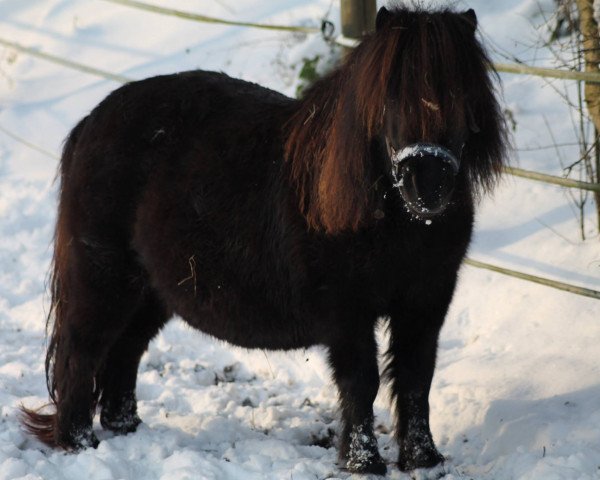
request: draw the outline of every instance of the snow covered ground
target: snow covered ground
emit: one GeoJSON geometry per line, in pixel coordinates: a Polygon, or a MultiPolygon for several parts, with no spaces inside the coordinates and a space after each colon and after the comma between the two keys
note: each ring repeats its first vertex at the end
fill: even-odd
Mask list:
{"type": "MultiPolygon", "coordinates": [[[[287,354],[240,350],[212,340],[174,320],[151,345],[140,366],[138,393],[140,414],[145,422],[135,434],[118,438],[99,430],[100,448],[70,455],[50,450],[21,432],[17,416],[18,405],[38,406],[46,401],[43,361],[44,352],[45,280],[50,258],[56,187],[53,181],[61,143],[73,124],[118,84],[50,64],[2,46],[0,50],[0,479],[164,479],[305,479],[348,478],[335,464],[336,396],[322,352],[318,348],[287,354]],[[43,154],[6,135],[5,128],[47,151],[43,154]]],[[[449,460],[441,473],[444,479],[600,479],[600,302],[465,266],[441,338],[438,365],[431,394],[432,428],[438,447],[449,460]]],[[[319,37],[195,23],[138,11],[98,0],[0,0],[0,37],[133,78],[195,68],[216,69],[293,95],[302,58],[328,51],[319,37]]],[[[587,240],[582,242],[568,193],[560,188],[507,177],[495,194],[481,204],[471,257],[596,289],[600,289],[600,249],[591,209],[587,213],[587,240]]],[[[554,149],[529,149],[573,142],[573,119],[557,92],[574,86],[522,76],[503,75],[504,100],[516,119],[514,165],[559,175],[561,167],[554,149]]],[[[455,3],[461,8],[476,8],[484,37],[501,61],[500,51],[537,64],[549,64],[549,52],[530,48],[538,40],[540,13],[552,10],[551,0],[472,0],[455,3]]],[[[283,24],[318,25],[326,12],[338,24],[337,0],[173,0],[162,4],[219,17],[283,24]]],[[[389,479],[410,478],[392,465],[397,451],[387,430],[392,426],[384,390],[375,402],[381,452],[390,463],[389,479]]],[[[576,147],[558,147],[564,164],[577,159],[576,147]]]]}

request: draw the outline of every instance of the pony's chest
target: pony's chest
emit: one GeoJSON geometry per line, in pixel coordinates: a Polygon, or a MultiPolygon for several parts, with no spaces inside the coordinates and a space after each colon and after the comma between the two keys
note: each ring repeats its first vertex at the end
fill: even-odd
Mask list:
{"type": "Polygon", "coordinates": [[[401,291],[415,282],[426,282],[429,277],[434,276],[449,263],[454,263],[463,257],[470,241],[471,233],[470,223],[467,218],[463,223],[458,221],[437,225],[414,221],[401,228],[389,228],[374,232],[352,245],[337,248],[335,252],[326,252],[322,268],[329,269],[328,274],[324,273],[331,285],[339,292],[350,292],[350,298],[383,314],[389,303],[401,291]]]}

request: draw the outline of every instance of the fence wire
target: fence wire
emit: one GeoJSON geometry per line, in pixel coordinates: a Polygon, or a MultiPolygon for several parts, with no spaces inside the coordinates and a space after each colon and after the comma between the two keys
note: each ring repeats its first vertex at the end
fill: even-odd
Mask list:
{"type": "Polygon", "coordinates": [[[559,185],[565,187],[596,192],[600,192],[600,184],[593,183],[575,180],[567,178],[550,175],[514,167],[504,167],[502,172],[515,176],[550,184],[559,185]]]}
{"type": "Polygon", "coordinates": [[[135,0],[103,0],[108,2],[118,4],[135,8],[160,14],[199,22],[235,26],[247,27],[290,32],[309,33],[317,33],[321,32],[321,28],[305,26],[293,26],[275,25],[250,22],[246,22],[222,19],[183,11],[149,4],[135,0]]]}
{"type": "Polygon", "coordinates": [[[576,294],[600,300],[600,291],[597,291],[561,282],[556,281],[542,277],[532,275],[483,262],[478,261],[470,258],[465,258],[463,262],[468,265],[481,269],[485,269],[524,280],[535,283],[576,294]]]}
{"type": "Polygon", "coordinates": [[[5,46],[30,55],[39,58],[49,61],[62,66],[105,78],[117,82],[126,83],[132,80],[122,75],[112,73],[93,67],[82,64],[60,57],[43,52],[40,50],[1,38],[0,39],[0,44],[5,46]]]}

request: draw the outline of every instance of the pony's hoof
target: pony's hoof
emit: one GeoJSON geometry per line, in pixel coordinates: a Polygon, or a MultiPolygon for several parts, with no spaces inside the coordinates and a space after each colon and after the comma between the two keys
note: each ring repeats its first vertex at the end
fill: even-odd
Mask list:
{"type": "Polygon", "coordinates": [[[138,415],[134,413],[135,414],[121,415],[102,414],[100,419],[102,427],[107,430],[109,430],[119,435],[123,435],[137,431],[137,428],[142,422],[138,415]]]}
{"type": "Polygon", "coordinates": [[[362,474],[366,474],[385,475],[387,472],[387,467],[385,463],[382,458],[377,455],[377,457],[369,460],[368,462],[352,461],[348,461],[346,465],[347,470],[352,473],[362,474]]]}
{"type": "Polygon", "coordinates": [[[380,455],[378,450],[377,441],[372,430],[372,426],[368,423],[360,425],[354,425],[348,436],[349,442],[341,445],[340,452],[340,457],[346,461],[345,469],[352,473],[384,475],[387,471],[387,467],[380,455]]]}
{"type": "Polygon", "coordinates": [[[107,400],[103,401],[100,417],[100,422],[103,428],[111,431],[117,434],[126,434],[135,432],[137,428],[142,422],[137,413],[137,403],[134,394],[123,396],[118,402],[107,400]]]}
{"type": "Polygon", "coordinates": [[[435,448],[429,449],[413,448],[410,452],[405,449],[401,450],[398,462],[398,466],[401,471],[410,471],[422,468],[431,468],[443,463],[445,459],[435,448]]]}
{"type": "Polygon", "coordinates": [[[97,448],[99,444],[99,440],[98,439],[91,429],[83,431],[71,433],[57,438],[56,445],[64,449],[69,452],[76,453],[89,448],[97,448]]]}

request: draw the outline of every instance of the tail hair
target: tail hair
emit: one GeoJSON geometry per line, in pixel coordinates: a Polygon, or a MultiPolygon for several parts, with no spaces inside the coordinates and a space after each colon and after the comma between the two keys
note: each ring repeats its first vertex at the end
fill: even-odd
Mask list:
{"type": "Polygon", "coordinates": [[[22,405],[20,407],[20,420],[26,432],[32,435],[45,444],[54,448],[58,446],[56,441],[55,434],[56,428],[55,428],[57,417],[56,413],[50,414],[46,413],[42,413],[42,410],[51,404],[49,404],[36,409],[29,409],[22,405]]]}
{"type": "Polygon", "coordinates": [[[56,354],[60,347],[63,327],[63,320],[65,313],[65,307],[68,302],[67,293],[63,287],[63,281],[68,261],[68,254],[71,238],[67,226],[68,218],[63,202],[63,197],[66,181],[72,163],[76,154],[75,149],[79,137],[86,123],[84,118],[71,132],[65,142],[58,170],[57,177],[60,182],[58,216],[54,236],[54,246],[53,257],[49,277],[50,306],[46,323],[46,330],[48,341],[45,363],[46,381],[51,402],[37,409],[29,409],[24,406],[20,407],[21,416],[20,420],[25,430],[47,445],[54,447],[58,446],[56,439],[57,413],[42,413],[46,408],[50,407],[56,411],[58,402],[57,387],[60,380],[56,377],[54,369],[56,354]]]}

